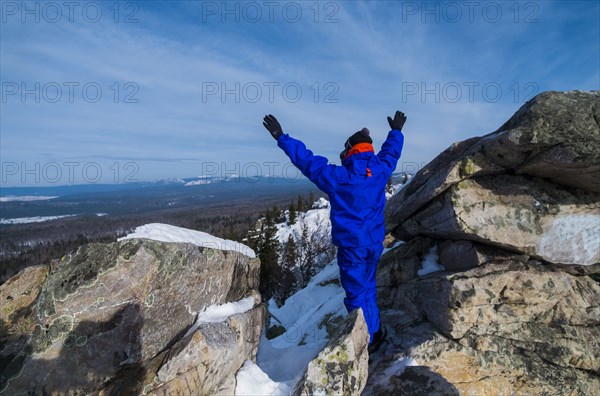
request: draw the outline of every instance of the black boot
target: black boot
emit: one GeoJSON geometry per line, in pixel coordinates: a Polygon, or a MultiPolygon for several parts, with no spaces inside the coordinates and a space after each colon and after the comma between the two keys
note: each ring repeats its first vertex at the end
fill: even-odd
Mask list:
{"type": "Polygon", "coordinates": [[[387,335],[386,331],[383,327],[379,327],[381,328],[374,334],[372,342],[368,345],[368,351],[369,355],[371,355],[378,351],[381,346],[385,340],[387,335]]]}

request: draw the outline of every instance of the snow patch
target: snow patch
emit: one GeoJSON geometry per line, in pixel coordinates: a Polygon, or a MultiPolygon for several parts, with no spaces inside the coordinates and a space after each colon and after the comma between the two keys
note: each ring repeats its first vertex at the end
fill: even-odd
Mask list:
{"type": "Polygon", "coordinates": [[[384,371],[384,377],[388,379],[392,376],[398,376],[402,375],[407,367],[412,366],[418,366],[417,362],[412,358],[408,357],[404,357],[396,360],[387,368],[384,371]]]}
{"type": "Polygon", "coordinates": [[[256,257],[255,252],[247,246],[241,243],[216,237],[204,232],[184,228],[160,223],[151,223],[136,228],[134,232],[117,240],[120,241],[127,239],[141,238],[155,240],[165,242],[178,242],[191,243],[201,247],[230,251],[236,251],[252,258],[256,257]]]}
{"type": "Polygon", "coordinates": [[[220,305],[212,305],[206,308],[201,312],[199,313],[195,323],[187,332],[184,337],[186,337],[192,334],[204,323],[218,323],[223,322],[233,315],[245,313],[255,307],[255,299],[252,297],[247,297],[235,302],[231,302],[220,305]]]}
{"type": "Polygon", "coordinates": [[[200,185],[211,184],[211,180],[209,179],[199,179],[201,180],[196,180],[185,183],[184,186],[191,186],[200,185]]]}
{"type": "Polygon", "coordinates": [[[288,395],[292,392],[291,384],[283,382],[275,382],[257,365],[250,361],[245,361],[243,365],[238,372],[236,376],[236,382],[237,382],[235,394],[252,396],[259,395],[288,395]]]}
{"type": "Polygon", "coordinates": [[[445,270],[445,267],[438,263],[437,245],[434,245],[424,257],[422,263],[422,267],[417,273],[417,275],[422,276],[432,273],[445,270]]]}
{"type": "Polygon", "coordinates": [[[305,227],[309,235],[319,235],[330,241],[331,227],[329,201],[323,198],[321,198],[313,204],[313,209],[306,212],[298,212],[296,222],[290,225],[286,223],[276,223],[277,231],[276,237],[281,245],[287,242],[290,235],[294,238],[295,242],[299,243],[302,237],[303,232],[305,227]]]}
{"type": "Polygon", "coordinates": [[[398,240],[391,246],[387,248],[384,248],[382,252],[382,255],[389,251],[390,251],[400,246],[405,244],[405,242],[400,240],[398,240]]]}
{"type": "Polygon", "coordinates": [[[0,197],[0,202],[4,202],[21,201],[25,202],[32,201],[49,200],[54,199],[59,197],[57,196],[19,196],[10,195],[6,196],[0,197]]]}
{"type": "Polygon", "coordinates": [[[329,209],[330,205],[329,201],[326,199],[322,197],[320,197],[317,201],[313,203],[312,208],[313,209],[329,209]]]}
{"type": "Polygon", "coordinates": [[[409,357],[401,357],[389,363],[389,366],[375,374],[375,377],[368,379],[374,383],[372,384],[378,385],[384,388],[391,389],[393,383],[391,379],[393,377],[398,377],[403,374],[407,367],[412,366],[418,366],[417,362],[413,358],[409,357]]]}
{"type": "Polygon", "coordinates": [[[31,223],[44,222],[61,218],[73,217],[78,215],[60,215],[58,216],[40,216],[20,218],[13,218],[9,219],[1,218],[0,220],[0,224],[22,224],[31,223]]]}
{"type": "Polygon", "coordinates": [[[546,232],[542,236],[538,244],[538,251],[541,257],[550,261],[568,264],[591,265],[600,261],[600,215],[584,214],[574,214],[570,215],[560,215],[554,218],[546,232]]]}

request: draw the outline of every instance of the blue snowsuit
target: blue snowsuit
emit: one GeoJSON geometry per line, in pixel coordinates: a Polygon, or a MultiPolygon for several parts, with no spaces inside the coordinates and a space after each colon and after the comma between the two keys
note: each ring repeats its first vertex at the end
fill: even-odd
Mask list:
{"type": "Polygon", "coordinates": [[[379,153],[361,152],[350,155],[342,161],[342,166],[328,164],[327,158],[315,155],[300,141],[284,133],[278,140],[278,145],[287,155],[295,166],[324,193],[328,194],[331,206],[332,241],[338,248],[338,262],[341,282],[346,294],[344,302],[348,311],[362,307],[372,342],[374,333],[380,329],[379,309],[376,300],[376,268],[383,249],[383,241],[385,236],[384,211],[386,201],[385,194],[385,187],[400,157],[404,138],[400,130],[391,130],[379,153]]]}

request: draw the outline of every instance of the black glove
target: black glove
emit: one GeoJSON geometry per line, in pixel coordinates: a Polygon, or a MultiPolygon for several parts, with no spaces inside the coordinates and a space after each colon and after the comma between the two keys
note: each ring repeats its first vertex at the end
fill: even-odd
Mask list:
{"type": "Polygon", "coordinates": [[[264,127],[269,131],[275,140],[278,140],[279,138],[283,133],[282,129],[279,123],[276,118],[272,115],[269,114],[264,117],[263,122],[264,127]]]}
{"type": "Polygon", "coordinates": [[[407,117],[402,112],[398,111],[396,111],[394,118],[394,119],[388,116],[387,118],[390,126],[392,130],[397,130],[401,131],[403,126],[406,121],[407,117]]]}

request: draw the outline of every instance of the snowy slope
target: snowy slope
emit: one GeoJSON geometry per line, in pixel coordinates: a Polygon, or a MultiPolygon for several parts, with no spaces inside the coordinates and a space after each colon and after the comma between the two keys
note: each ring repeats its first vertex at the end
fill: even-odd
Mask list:
{"type": "Polygon", "coordinates": [[[283,324],[287,331],[281,335],[271,340],[267,340],[263,332],[257,356],[257,363],[247,362],[238,373],[236,395],[276,395],[289,394],[300,377],[309,362],[322,350],[329,340],[327,325],[331,326],[337,319],[347,314],[343,301],[344,292],[339,283],[339,270],[335,259],[312,279],[306,287],[287,299],[284,305],[278,308],[272,302],[268,305],[272,316],[270,324],[283,324]]]}

